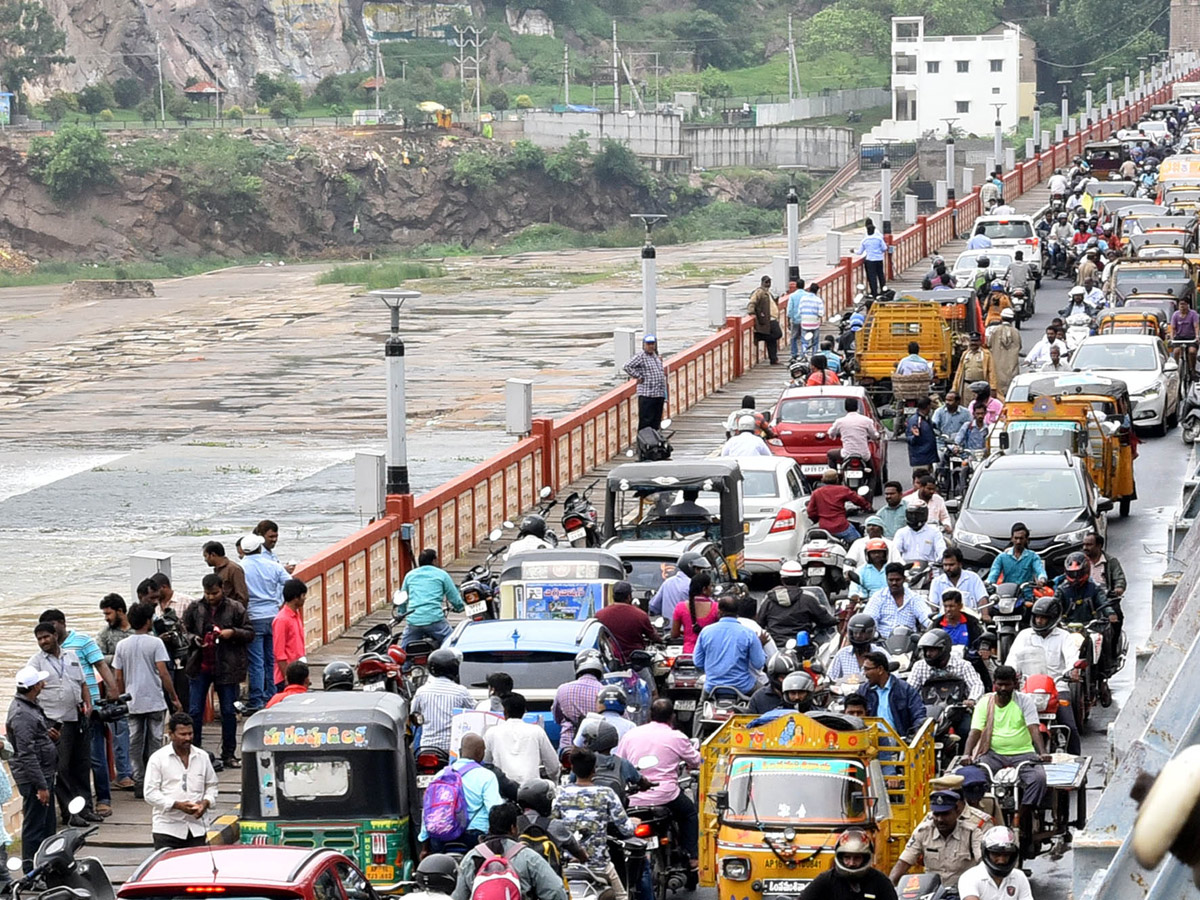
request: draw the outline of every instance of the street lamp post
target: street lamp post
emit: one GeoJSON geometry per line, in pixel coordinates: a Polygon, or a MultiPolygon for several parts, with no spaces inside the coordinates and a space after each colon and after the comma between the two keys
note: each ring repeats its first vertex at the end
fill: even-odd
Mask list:
{"type": "Polygon", "coordinates": [[[945,146],[946,190],[947,205],[953,207],[956,195],[955,188],[955,153],[954,124],[958,118],[944,118],[947,128],[947,134],[945,146]]]}
{"type": "Polygon", "coordinates": [[[630,216],[641,221],[645,229],[645,243],[641,251],[643,299],[643,335],[657,334],[656,251],[652,243],[651,233],[654,226],[666,220],[667,216],[662,214],[634,214],[630,216]]]}
{"type": "Polygon", "coordinates": [[[1097,74],[1094,72],[1084,72],[1080,75],[1088,80],[1085,90],[1085,118],[1088,126],[1092,125],[1093,113],[1092,109],[1093,99],[1093,91],[1090,79],[1097,74]]]}
{"type": "Polygon", "coordinates": [[[1113,104],[1113,92],[1112,73],[1117,70],[1115,66],[1106,66],[1102,68],[1106,73],[1106,102],[1109,108],[1110,114],[1113,104]]]}
{"type": "Polygon", "coordinates": [[[1066,130],[1069,117],[1069,106],[1068,87],[1072,82],[1069,80],[1060,80],[1058,83],[1061,88],[1060,113],[1062,125],[1066,130]]]}
{"type": "Polygon", "coordinates": [[[1041,117],[1040,96],[1045,92],[1035,91],[1035,103],[1032,114],[1032,128],[1035,154],[1039,154],[1042,152],[1041,139],[1041,117]]]}
{"type": "Polygon", "coordinates": [[[994,149],[994,167],[995,171],[1003,171],[1003,156],[1002,123],[1000,116],[1000,110],[1007,104],[1003,103],[992,103],[995,110],[993,151],[994,149]]]}
{"type": "Polygon", "coordinates": [[[387,426],[388,448],[386,475],[387,494],[410,494],[406,441],[405,347],[399,332],[399,314],[404,301],[421,297],[421,292],[396,288],[371,291],[370,295],[377,297],[389,308],[391,320],[391,332],[385,344],[385,357],[387,384],[387,426]]]}
{"type": "Polygon", "coordinates": [[[885,155],[880,163],[882,231],[885,241],[890,242],[890,236],[892,232],[891,216],[892,196],[892,176],[890,159],[885,155]]]}
{"type": "MultiPolygon", "coordinates": [[[[800,204],[794,179],[790,179],[786,200],[785,215],[788,243],[788,277],[790,282],[797,282],[800,276],[799,257],[799,241],[798,228],[800,208],[800,204]]],[[[800,170],[808,170],[808,165],[782,165],[778,168],[791,174],[800,170]]]]}

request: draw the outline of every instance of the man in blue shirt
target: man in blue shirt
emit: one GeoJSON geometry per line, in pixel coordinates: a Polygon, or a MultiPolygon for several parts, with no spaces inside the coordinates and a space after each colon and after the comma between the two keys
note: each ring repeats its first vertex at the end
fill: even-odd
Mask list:
{"type": "Polygon", "coordinates": [[[262,709],[275,693],[275,666],[272,624],[282,604],[282,585],[291,577],[284,566],[264,551],[264,540],[259,534],[248,534],[241,539],[241,547],[245,554],[242,562],[249,599],[247,617],[254,632],[254,639],[247,647],[248,677],[247,713],[262,709]]]}
{"type": "Polygon", "coordinates": [[[984,232],[984,226],[980,225],[977,231],[968,242],[966,246],[967,250],[989,249],[993,246],[991,241],[984,232]]]}
{"type": "Polygon", "coordinates": [[[492,808],[504,802],[496,775],[482,765],[485,749],[483,737],[469,732],[462,739],[459,757],[448,766],[460,775],[467,808],[468,825],[462,836],[451,842],[429,836],[423,822],[417,839],[422,842],[429,840],[434,853],[442,853],[447,843],[462,844],[468,847],[474,847],[484,835],[488,834],[489,815],[492,808]]]}
{"type": "Polygon", "coordinates": [[[870,597],[886,587],[885,567],[887,564],[890,551],[887,542],[882,538],[868,540],[865,550],[866,561],[856,569],[859,581],[851,584],[849,590],[851,596],[870,597]]]}
{"type": "Polygon", "coordinates": [[[819,331],[824,314],[824,304],[818,295],[806,289],[804,279],[796,279],[796,288],[788,297],[786,310],[790,333],[792,357],[811,355],[815,342],[804,340],[801,347],[802,337],[806,331],[811,331],[815,336],[819,331]]]}
{"type": "Polygon", "coordinates": [[[895,371],[896,375],[927,374],[932,376],[933,372],[932,365],[920,355],[920,347],[918,342],[912,340],[908,345],[908,355],[900,360],[895,371]]]}
{"type": "Polygon", "coordinates": [[[862,664],[862,671],[867,681],[857,690],[865,699],[868,715],[884,718],[900,736],[909,737],[919,729],[926,717],[926,707],[917,690],[890,673],[888,656],[881,651],[871,651],[866,654],[862,664]]]}
{"type": "Polygon", "coordinates": [[[693,654],[694,665],[705,673],[705,691],[709,693],[716,687],[732,687],[749,696],[757,687],[756,671],[764,669],[766,660],[762,642],[756,634],[738,622],[738,603],[735,597],[727,595],[721,597],[718,603],[720,615],[718,621],[704,628],[701,632],[693,654]]]}
{"type": "Polygon", "coordinates": [[[908,449],[909,460],[912,467],[925,466],[934,467],[938,461],[938,453],[936,433],[930,417],[930,398],[922,397],[917,402],[917,411],[907,419],[905,432],[908,449]]]}
{"type": "Polygon", "coordinates": [[[993,584],[1001,582],[1016,584],[1032,583],[1043,584],[1048,580],[1043,562],[1036,552],[1028,549],[1029,531],[1025,523],[1017,522],[1012,526],[1011,533],[1012,546],[995,558],[986,581],[993,584]]]}
{"type": "Polygon", "coordinates": [[[872,297],[877,298],[886,287],[886,277],[884,263],[886,255],[890,253],[891,249],[883,237],[877,234],[873,223],[869,218],[866,223],[866,235],[860,243],[857,254],[864,257],[864,268],[868,283],[869,291],[872,297]]]}
{"type": "Polygon", "coordinates": [[[956,390],[948,390],[945,395],[944,404],[933,414],[932,421],[939,448],[944,454],[947,445],[953,442],[960,429],[970,421],[970,414],[965,407],[960,405],[960,396],[956,390]]]}
{"type": "Polygon", "coordinates": [[[959,446],[962,451],[984,450],[986,446],[987,430],[986,419],[987,407],[981,404],[972,410],[973,420],[963,425],[953,437],[953,442],[959,446]]]}
{"type": "Polygon", "coordinates": [[[883,638],[889,637],[896,628],[902,625],[908,626],[914,633],[930,628],[931,620],[924,607],[925,601],[908,587],[905,580],[905,569],[902,563],[888,563],[885,569],[886,586],[871,596],[862,611],[875,621],[878,634],[883,638]]]}
{"type": "Polygon", "coordinates": [[[418,567],[407,574],[402,582],[401,591],[407,593],[407,623],[401,638],[401,647],[406,650],[411,642],[420,639],[429,639],[440,647],[453,631],[444,613],[444,602],[448,602],[454,611],[461,612],[465,609],[463,600],[455,584],[446,572],[436,565],[437,551],[427,547],[418,555],[418,567]]]}

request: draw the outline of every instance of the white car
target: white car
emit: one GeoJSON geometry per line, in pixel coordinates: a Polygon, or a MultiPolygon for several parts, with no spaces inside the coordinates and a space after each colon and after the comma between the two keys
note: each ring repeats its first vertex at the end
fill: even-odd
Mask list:
{"type": "Polygon", "coordinates": [[[1111,334],[1091,336],[1085,339],[1071,356],[1070,367],[1078,371],[1093,372],[1120,379],[1126,383],[1132,404],[1134,425],[1143,428],[1152,427],[1160,436],[1177,424],[1180,408],[1180,376],[1177,362],[1171,358],[1163,341],[1152,335],[1111,334]]]}
{"type": "Polygon", "coordinates": [[[993,250],[1013,254],[1018,250],[1023,251],[1023,260],[1030,265],[1035,271],[1040,269],[1041,259],[1041,247],[1034,217],[1028,215],[1012,214],[982,216],[977,218],[972,229],[972,235],[980,233],[980,229],[991,241],[993,250]]]}
{"type": "Polygon", "coordinates": [[[987,257],[990,263],[990,268],[995,274],[997,279],[1003,281],[1008,269],[1013,261],[1013,255],[1009,250],[990,249],[970,250],[961,253],[955,262],[952,271],[959,288],[969,287],[973,285],[974,275],[978,268],[977,261],[980,257],[987,257]]]}
{"type": "MultiPolygon", "coordinates": [[[[800,467],[792,458],[780,456],[735,457],[743,476],[743,516],[748,527],[744,551],[744,569],[751,573],[779,573],[783,558],[796,558],[803,543],[805,533],[811,524],[806,512],[809,495],[800,467]]],[[[716,505],[716,500],[707,502],[703,496],[699,502],[703,505],[716,505]]]]}

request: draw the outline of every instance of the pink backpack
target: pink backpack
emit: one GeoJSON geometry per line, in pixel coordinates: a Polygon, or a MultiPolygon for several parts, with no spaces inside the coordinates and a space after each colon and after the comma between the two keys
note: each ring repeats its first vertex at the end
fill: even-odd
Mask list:
{"type": "Polygon", "coordinates": [[[469,821],[468,807],[463,784],[463,775],[475,768],[479,768],[479,763],[472,762],[458,769],[449,764],[428,784],[423,800],[423,821],[428,835],[443,841],[456,840],[466,832],[469,821]]]}
{"type": "Polygon", "coordinates": [[[522,900],[520,877],[513,867],[511,861],[517,854],[527,847],[519,842],[511,846],[501,854],[496,854],[491,846],[482,844],[489,852],[480,864],[473,882],[470,900],[522,900]]]}

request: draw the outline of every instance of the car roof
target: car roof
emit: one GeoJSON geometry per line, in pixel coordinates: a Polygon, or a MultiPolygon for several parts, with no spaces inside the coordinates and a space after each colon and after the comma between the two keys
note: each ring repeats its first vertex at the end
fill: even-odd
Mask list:
{"type": "Polygon", "coordinates": [[[744,471],[781,471],[793,468],[796,464],[792,457],[773,456],[735,457],[739,467],[744,471]]]}
{"type": "Polygon", "coordinates": [[[327,855],[342,856],[334,850],[264,845],[227,845],[223,846],[208,846],[167,851],[153,856],[142,865],[125,884],[123,888],[142,888],[161,885],[205,885],[212,884],[289,886],[301,882],[303,871],[327,855]]]}
{"type": "Polygon", "coordinates": [[[1091,335],[1084,339],[1083,344],[1093,344],[1102,343],[1123,344],[1127,343],[1140,344],[1157,344],[1160,339],[1153,335],[1137,334],[1130,333],[1126,334],[1113,334],[1091,335]]]}
{"type": "Polygon", "coordinates": [[[837,385],[813,386],[812,387],[800,386],[786,388],[779,397],[779,401],[790,399],[827,396],[834,397],[847,397],[866,398],[866,390],[861,385],[837,385]]]}
{"type": "Polygon", "coordinates": [[[1006,222],[1022,220],[1027,220],[1031,222],[1035,219],[1032,215],[1017,213],[1003,215],[990,215],[977,217],[974,224],[994,222],[1006,222]]]}
{"type": "Polygon", "coordinates": [[[1082,462],[1079,458],[1071,456],[1064,450],[1062,453],[1039,453],[1035,454],[1023,453],[996,453],[985,461],[984,469],[1005,471],[1014,469],[1027,470],[1037,470],[1052,469],[1056,470],[1077,469],[1082,462]]]}
{"type": "Polygon", "coordinates": [[[580,620],[545,620],[524,619],[516,620],[464,621],[449,640],[449,645],[461,651],[482,651],[499,648],[511,649],[520,641],[523,650],[530,648],[574,654],[581,649],[594,647],[603,628],[596,619],[580,620]]]}
{"type": "Polygon", "coordinates": [[[682,539],[652,539],[613,541],[605,543],[605,549],[621,558],[654,557],[678,556],[689,550],[699,550],[710,543],[703,535],[682,539]]]}

